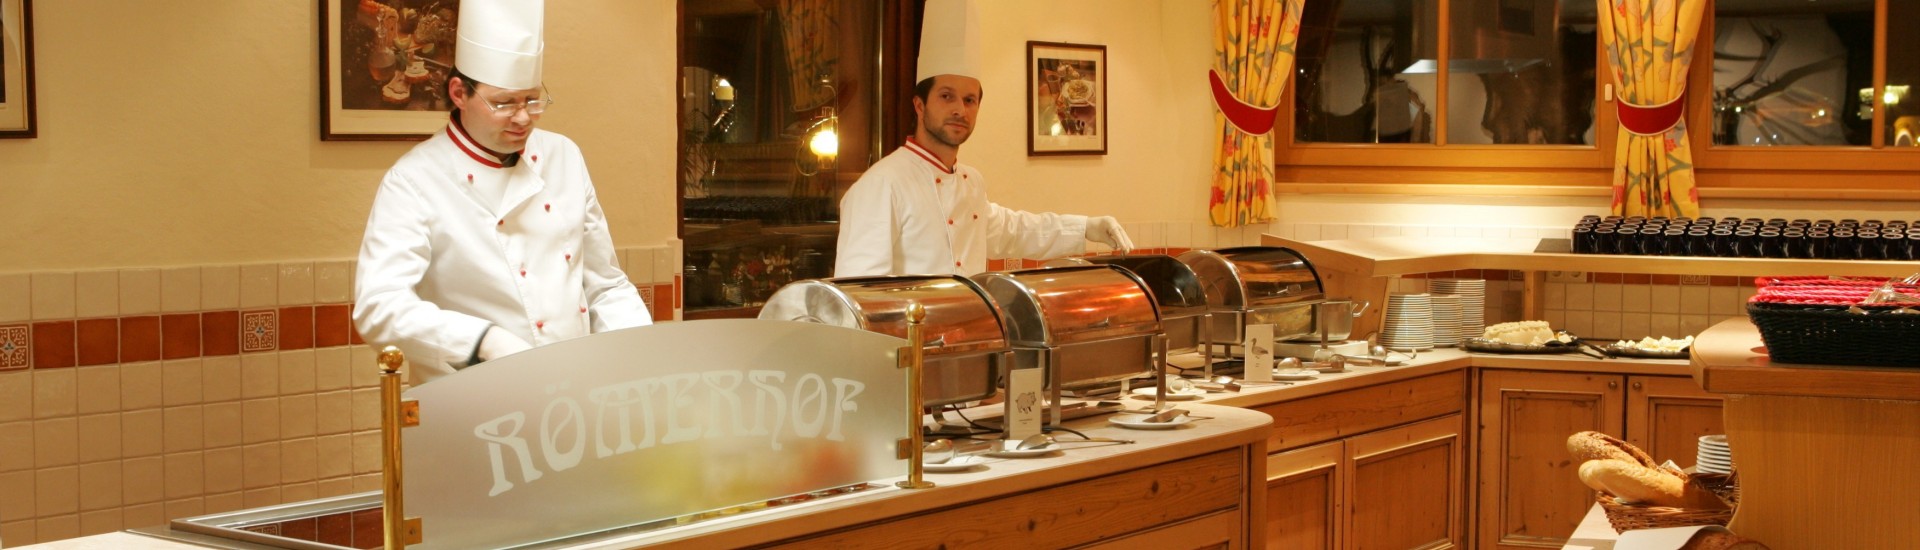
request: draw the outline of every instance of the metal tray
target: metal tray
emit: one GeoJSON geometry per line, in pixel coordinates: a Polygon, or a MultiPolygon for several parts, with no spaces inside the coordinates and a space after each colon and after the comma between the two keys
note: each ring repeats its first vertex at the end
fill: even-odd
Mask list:
{"type": "Polygon", "coordinates": [[[1470,351],[1496,353],[1524,354],[1578,353],[1581,348],[1580,340],[1576,338],[1570,343],[1555,343],[1536,345],[1507,343],[1485,338],[1464,339],[1461,344],[1462,348],[1470,351]]]}
{"type": "Polygon", "coordinates": [[[1629,346],[1620,346],[1616,343],[1604,346],[1600,349],[1611,356],[1623,357],[1666,359],[1686,359],[1690,357],[1690,347],[1675,351],[1657,351],[1645,350],[1629,346]]]}

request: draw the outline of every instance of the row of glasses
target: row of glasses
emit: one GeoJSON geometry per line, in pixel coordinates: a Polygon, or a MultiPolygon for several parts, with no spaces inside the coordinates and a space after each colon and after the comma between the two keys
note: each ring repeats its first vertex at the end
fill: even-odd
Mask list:
{"type": "Polygon", "coordinates": [[[1920,222],[1867,220],[1811,220],[1712,218],[1650,218],[1589,215],[1573,228],[1573,252],[1584,254],[1611,254],[1669,256],[1776,258],[1863,260],[1920,260],[1920,222]]]}

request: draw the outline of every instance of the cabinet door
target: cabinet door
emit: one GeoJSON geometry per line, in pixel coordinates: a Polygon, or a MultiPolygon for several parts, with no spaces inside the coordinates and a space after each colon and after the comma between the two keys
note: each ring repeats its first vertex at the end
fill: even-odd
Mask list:
{"type": "Polygon", "coordinates": [[[1465,477],[1466,443],[1462,428],[1463,417],[1458,414],[1347,439],[1347,468],[1351,489],[1347,502],[1349,518],[1345,547],[1356,549],[1463,548],[1465,540],[1465,477]]]}
{"type": "Polygon", "coordinates": [[[1658,461],[1671,460],[1685,469],[1695,463],[1699,436],[1725,433],[1722,411],[1722,399],[1701,389],[1693,379],[1679,377],[1633,376],[1628,378],[1628,394],[1625,440],[1646,451],[1658,461]]]}
{"type": "Polygon", "coordinates": [[[1478,404],[1477,549],[1561,547],[1593,504],[1592,492],[1576,477],[1579,466],[1568,454],[1565,441],[1571,434],[1589,429],[1617,435],[1623,432],[1624,376],[1600,374],[1483,370],[1478,404]]]}
{"type": "Polygon", "coordinates": [[[1269,455],[1267,465],[1265,538],[1269,549],[1323,549],[1339,547],[1345,507],[1344,442],[1337,440],[1315,446],[1269,455]]]}

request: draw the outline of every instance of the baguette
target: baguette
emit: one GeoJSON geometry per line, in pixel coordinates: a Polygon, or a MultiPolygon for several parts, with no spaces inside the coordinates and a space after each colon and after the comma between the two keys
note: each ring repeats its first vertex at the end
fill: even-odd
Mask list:
{"type": "Polygon", "coordinates": [[[1685,481],[1664,471],[1647,467],[1627,460],[1604,459],[1587,461],[1580,467],[1579,476],[1589,487],[1596,487],[1626,501],[1662,506],[1685,507],[1687,503],[1685,499],[1685,481]]]}
{"type": "Polygon", "coordinates": [[[1707,529],[1703,529],[1695,534],[1688,542],[1681,546],[1680,550],[1768,550],[1767,546],[1759,542],[1739,536],[1730,532],[1707,529]]]}
{"type": "Polygon", "coordinates": [[[1652,457],[1640,449],[1626,442],[1603,433],[1594,431],[1583,431],[1570,436],[1567,443],[1569,453],[1578,461],[1617,459],[1633,463],[1648,468],[1659,468],[1660,466],[1652,457]]]}

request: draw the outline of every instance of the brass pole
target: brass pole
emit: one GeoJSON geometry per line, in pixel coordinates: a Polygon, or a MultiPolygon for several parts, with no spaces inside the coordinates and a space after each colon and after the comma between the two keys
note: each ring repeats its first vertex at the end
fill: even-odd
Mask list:
{"type": "Polygon", "coordinates": [[[401,367],[404,362],[403,353],[396,347],[387,345],[377,357],[381,372],[382,414],[384,543],[386,549],[393,550],[404,548],[408,541],[404,507],[401,431],[403,427],[401,399],[401,367]]]}
{"type": "Polygon", "coordinates": [[[922,381],[924,366],[924,343],[923,324],[926,314],[924,306],[917,302],[910,302],[907,311],[908,328],[907,333],[908,345],[900,350],[904,360],[900,366],[907,369],[908,387],[907,427],[909,434],[905,444],[909,461],[908,480],[896,483],[899,487],[911,489],[930,488],[936,484],[924,480],[923,452],[924,438],[922,431],[921,412],[923,404],[922,381]]]}

